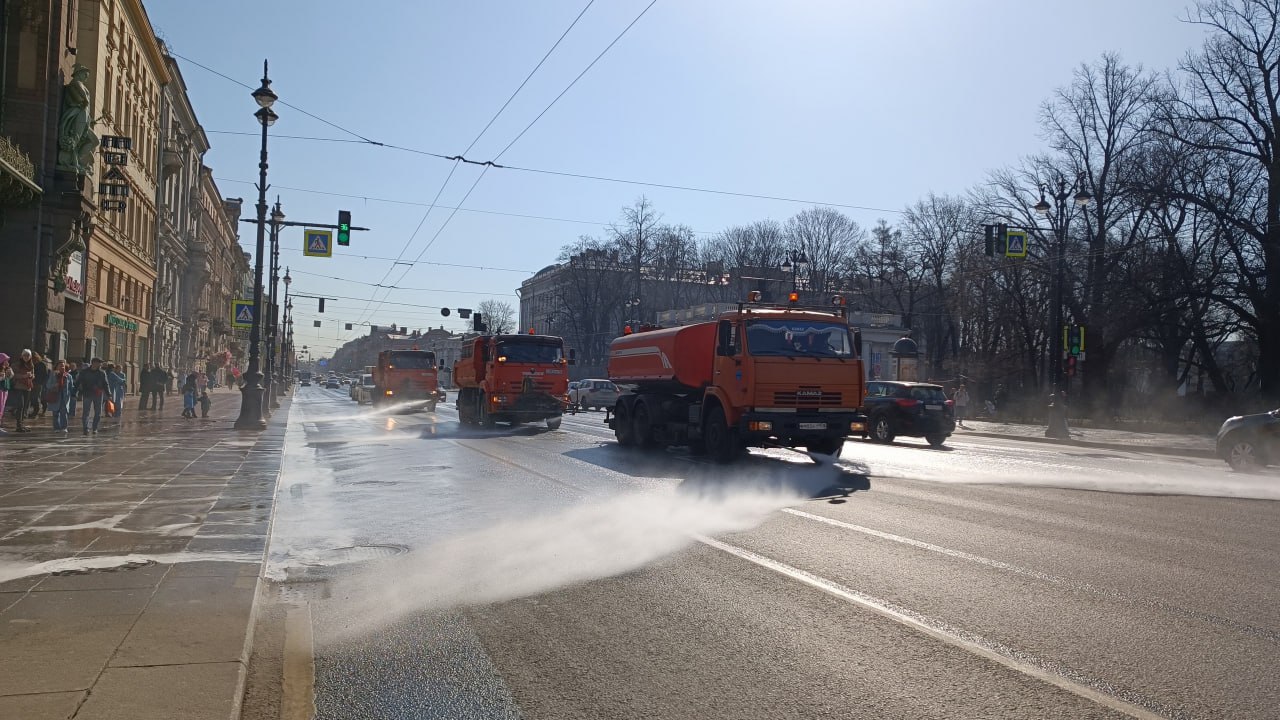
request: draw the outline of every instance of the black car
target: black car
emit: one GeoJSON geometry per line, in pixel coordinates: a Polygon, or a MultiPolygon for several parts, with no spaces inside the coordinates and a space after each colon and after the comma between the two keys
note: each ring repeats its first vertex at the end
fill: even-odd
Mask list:
{"type": "Polygon", "coordinates": [[[1259,467],[1280,462],[1280,408],[1264,413],[1231,417],[1224,422],[1217,435],[1216,447],[1218,454],[1236,471],[1246,471],[1259,467]]]}
{"type": "Polygon", "coordinates": [[[951,401],[946,398],[943,388],[935,384],[895,381],[869,381],[867,385],[866,396],[862,410],[868,418],[868,431],[871,438],[877,442],[890,443],[898,436],[924,437],[932,447],[940,447],[955,430],[955,417],[951,401]]]}

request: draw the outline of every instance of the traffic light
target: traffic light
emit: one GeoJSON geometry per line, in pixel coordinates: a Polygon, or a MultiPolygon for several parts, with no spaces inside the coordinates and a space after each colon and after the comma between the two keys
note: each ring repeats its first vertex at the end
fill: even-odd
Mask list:
{"type": "Polygon", "coordinates": [[[338,218],[337,244],[341,246],[349,246],[350,242],[351,222],[351,212],[344,210],[339,210],[338,218]]]}
{"type": "Polygon", "coordinates": [[[984,225],[985,237],[985,254],[990,257],[994,255],[994,246],[995,226],[991,225],[984,225]]]}
{"type": "Polygon", "coordinates": [[[1065,372],[1068,377],[1075,377],[1077,370],[1077,357],[1073,355],[1067,358],[1065,372]]]}
{"type": "Polygon", "coordinates": [[[324,313],[325,298],[318,298],[318,313],[324,313]]]}
{"type": "Polygon", "coordinates": [[[988,225],[984,226],[985,234],[985,254],[988,256],[1001,255],[1005,255],[1007,251],[1008,233],[1008,225],[1004,223],[994,225],[988,225]]]}
{"type": "Polygon", "coordinates": [[[472,314],[474,332],[481,333],[487,332],[487,326],[482,321],[482,315],[478,311],[472,314]]]}
{"type": "Polygon", "coordinates": [[[1084,350],[1084,326],[1072,324],[1066,330],[1066,345],[1068,355],[1074,358],[1082,354],[1084,350]]]}

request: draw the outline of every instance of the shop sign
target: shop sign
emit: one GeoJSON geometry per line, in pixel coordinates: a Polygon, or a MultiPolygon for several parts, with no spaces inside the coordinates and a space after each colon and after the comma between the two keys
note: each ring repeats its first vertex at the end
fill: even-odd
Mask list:
{"type": "Polygon", "coordinates": [[[64,280],[65,286],[64,294],[77,301],[83,302],[83,280],[84,272],[82,251],[77,251],[70,255],[64,280]]]}
{"type": "Polygon", "coordinates": [[[117,327],[132,332],[136,332],[139,327],[138,322],[133,320],[112,314],[107,314],[107,325],[117,327]]]}

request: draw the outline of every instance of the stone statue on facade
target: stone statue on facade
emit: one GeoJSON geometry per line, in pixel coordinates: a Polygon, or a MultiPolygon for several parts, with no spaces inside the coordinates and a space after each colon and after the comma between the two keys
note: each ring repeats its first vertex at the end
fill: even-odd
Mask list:
{"type": "Polygon", "coordinates": [[[92,175],[94,167],[94,156],[100,141],[93,129],[95,122],[91,113],[91,93],[87,83],[90,73],[89,68],[78,64],[73,69],[72,80],[64,86],[59,131],[57,168],[81,175],[92,175]]]}

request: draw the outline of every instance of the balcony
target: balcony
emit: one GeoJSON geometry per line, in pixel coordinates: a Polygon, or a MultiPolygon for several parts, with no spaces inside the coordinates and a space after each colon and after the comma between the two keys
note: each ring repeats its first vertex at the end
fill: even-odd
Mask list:
{"type": "Polygon", "coordinates": [[[184,166],[185,164],[185,158],[180,144],[175,140],[166,140],[163,147],[161,163],[166,172],[172,172],[184,166]]]}
{"type": "Polygon", "coordinates": [[[27,155],[23,152],[8,138],[0,136],[0,208],[21,208],[34,204],[42,193],[42,189],[35,181],[34,164],[27,155]]]}

